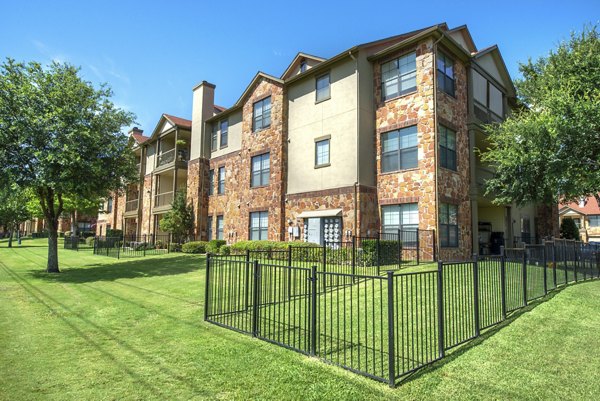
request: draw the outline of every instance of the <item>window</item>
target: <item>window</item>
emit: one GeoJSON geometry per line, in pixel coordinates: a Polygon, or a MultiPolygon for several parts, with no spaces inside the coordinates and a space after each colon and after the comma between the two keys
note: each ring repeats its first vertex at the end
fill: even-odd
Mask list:
{"type": "Polygon", "coordinates": [[[225,192],[225,167],[219,167],[218,172],[218,194],[224,194],[225,192]]]}
{"type": "Polygon", "coordinates": [[[219,215],[218,217],[217,215],[217,224],[216,239],[221,240],[225,239],[224,238],[224,217],[223,215],[219,215]]]}
{"type": "Polygon", "coordinates": [[[439,126],[440,136],[439,144],[440,150],[440,165],[445,168],[457,171],[456,150],[456,132],[441,125],[439,126]]]}
{"type": "Polygon", "coordinates": [[[268,97],[253,104],[253,131],[258,131],[266,128],[270,126],[271,122],[271,97],[268,97]]]}
{"type": "Polygon", "coordinates": [[[251,162],[251,187],[265,186],[269,184],[270,168],[270,156],[269,152],[264,154],[252,157],[251,162]]]}
{"type": "Polygon", "coordinates": [[[400,204],[396,205],[382,206],[381,210],[382,214],[382,231],[385,233],[396,233],[400,230],[409,231],[413,231],[417,229],[419,224],[418,205],[417,203],[409,203],[405,204],[400,204]]]}
{"type": "Polygon", "coordinates": [[[589,218],[589,227],[600,227],[600,215],[590,215],[589,218]]]}
{"type": "Polygon", "coordinates": [[[382,162],[381,167],[383,173],[388,172],[401,170],[405,169],[416,168],[418,164],[417,151],[417,126],[413,126],[382,134],[381,136],[382,146],[382,162]]]}
{"type": "Polygon", "coordinates": [[[208,241],[211,241],[213,238],[213,230],[212,226],[213,220],[212,216],[208,216],[207,221],[207,237],[208,241]]]}
{"type": "Polygon", "coordinates": [[[222,148],[227,146],[228,142],[228,120],[224,120],[220,122],[220,147],[222,148]]]}
{"type": "Polygon", "coordinates": [[[109,197],[107,201],[107,208],[106,212],[108,213],[112,213],[113,205],[113,198],[111,197],[109,197]]]}
{"type": "Polygon", "coordinates": [[[329,153],[330,145],[330,139],[326,139],[315,142],[315,167],[329,165],[330,161],[330,151],[329,153]]]}
{"type": "Polygon", "coordinates": [[[209,178],[208,187],[208,194],[209,196],[214,194],[214,169],[212,169],[209,171],[209,175],[208,180],[209,178]]]}
{"type": "Polygon", "coordinates": [[[440,220],[440,245],[443,247],[458,247],[458,225],[457,218],[458,206],[451,204],[441,203],[440,206],[439,216],[440,220]]]}
{"type": "Polygon", "coordinates": [[[441,90],[452,96],[456,95],[455,94],[455,87],[453,67],[454,65],[454,61],[443,53],[439,52],[437,58],[438,85],[441,90]]]}
{"type": "Polygon", "coordinates": [[[412,52],[394,60],[382,64],[381,68],[382,82],[382,95],[384,101],[416,90],[416,53],[412,52]]]}
{"type": "Polygon", "coordinates": [[[306,71],[307,69],[307,65],[306,61],[302,61],[300,64],[300,73],[302,73],[306,71]]]}
{"type": "Polygon", "coordinates": [[[217,150],[217,129],[216,124],[213,124],[212,128],[211,137],[211,151],[213,151],[217,150]]]}
{"type": "Polygon", "coordinates": [[[250,213],[250,240],[268,240],[268,211],[262,211],[260,212],[256,212],[250,213]]]}
{"type": "Polygon", "coordinates": [[[321,76],[316,79],[316,102],[324,101],[330,98],[330,78],[329,73],[325,75],[321,76]]]}

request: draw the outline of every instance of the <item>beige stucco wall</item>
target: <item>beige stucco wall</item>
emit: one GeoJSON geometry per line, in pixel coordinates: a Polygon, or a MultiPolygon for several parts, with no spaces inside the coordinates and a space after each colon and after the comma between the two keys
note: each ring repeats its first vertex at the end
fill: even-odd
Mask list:
{"type": "Polygon", "coordinates": [[[494,78],[500,83],[504,83],[503,79],[497,67],[493,57],[491,53],[489,53],[478,59],[476,63],[494,78]]]}
{"type": "Polygon", "coordinates": [[[289,141],[288,178],[287,183],[288,193],[298,193],[352,185],[356,182],[357,126],[357,81],[355,71],[355,61],[348,59],[333,66],[330,71],[331,99],[315,104],[315,76],[309,76],[290,85],[288,89],[288,104],[289,110],[288,129],[289,141]],[[314,169],[315,157],[315,139],[326,135],[331,135],[330,148],[330,166],[314,169]]]}
{"type": "Polygon", "coordinates": [[[206,125],[206,132],[210,143],[211,139],[213,123],[217,125],[217,140],[218,150],[211,152],[211,158],[218,157],[241,149],[242,137],[242,109],[231,113],[223,119],[228,119],[228,143],[226,147],[221,147],[220,140],[221,131],[220,128],[220,123],[222,119],[206,125]]]}
{"type": "Polygon", "coordinates": [[[151,174],[154,169],[155,163],[155,157],[156,145],[157,144],[153,143],[147,146],[146,158],[145,165],[145,175],[147,174],[151,174]]]}
{"type": "Polygon", "coordinates": [[[359,147],[358,152],[359,162],[359,184],[369,186],[376,186],[376,166],[375,137],[373,134],[375,130],[375,119],[374,80],[372,64],[367,59],[367,54],[363,52],[357,56],[359,75],[359,123],[359,147]]]}
{"type": "Polygon", "coordinates": [[[505,226],[505,208],[501,206],[499,207],[489,206],[491,207],[478,207],[478,222],[482,222],[491,223],[493,232],[504,232],[506,240],[508,233],[505,226]]]}

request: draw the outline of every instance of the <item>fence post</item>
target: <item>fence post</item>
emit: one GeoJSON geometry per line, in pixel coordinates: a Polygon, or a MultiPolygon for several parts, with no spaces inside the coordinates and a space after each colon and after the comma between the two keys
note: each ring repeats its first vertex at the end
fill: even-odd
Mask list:
{"type": "Polygon", "coordinates": [[[546,241],[542,239],[543,253],[543,279],[544,291],[544,295],[547,295],[547,264],[546,245],[546,241]]]}
{"type": "Polygon", "coordinates": [[[259,302],[260,280],[260,266],[257,260],[253,261],[254,272],[253,277],[254,281],[253,290],[253,296],[252,327],[252,336],[255,337],[258,335],[258,314],[259,310],[258,306],[259,302]]]}
{"type": "Polygon", "coordinates": [[[443,287],[443,263],[440,261],[438,261],[437,288],[437,300],[438,308],[437,312],[438,316],[438,338],[439,358],[443,358],[445,355],[445,345],[444,318],[444,310],[443,287]]]}
{"type": "Polygon", "coordinates": [[[389,383],[390,387],[395,388],[395,344],[394,321],[394,315],[395,317],[394,308],[394,276],[393,271],[387,271],[388,295],[388,334],[389,374],[389,383]]]}
{"type": "Polygon", "coordinates": [[[507,315],[506,296],[506,263],[505,265],[506,259],[504,249],[502,245],[501,250],[500,266],[501,284],[501,304],[502,320],[506,320],[507,315]]]}
{"type": "Polygon", "coordinates": [[[578,258],[576,246],[576,241],[573,241],[573,256],[574,262],[573,260],[574,278],[575,282],[579,281],[578,280],[577,275],[578,262],[578,258]]]}
{"type": "Polygon", "coordinates": [[[172,235],[171,233],[168,237],[167,249],[167,253],[170,253],[170,251],[171,245],[170,247],[172,240],[172,235]]]}
{"type": "Polygon", "coordinates": [[[145,258],[146,254],[147,239],[147,235],[145,234],[144,234],[144,241],[142,246],[143,250],[143,255],[145,258]]]}
{"type": "Polygon", "coordinates": [[[565,285],[568,284],[568,271],[567,252],[567,244],[565,239],[563,250],[563,252],[562,252],[564,256],[563,259],[564,273],[565,277],[565,285]]]}
{"type": "Polygon", "coordinates": [[[119,245],[115,248],[117,248],[117,259],[120,259],[120,244],[116,244],[119,245]]]}
{"type": "Polygon", "coordinates": [[[527,279],[527,259],[526,248],[523,248],[522,266],[522,270],[523,292],[524,299],[523,303],[523,307],[528,305],[527,279]]]}
{"type": "Polygon", "coordinates": [[[378,234],[376,241],[376,254],[377,274],[379,277],[380,273],[380,235],[378,234]]]}
{"type": "MultiPolygon", "coordinates": [[[[327,252],[326,242],[325,241],[323,242],[324,246],[323,244],[322,272],[324,273],[326,272],[327,252]]],[[[326,279],[325,275],[322,276],[323,280],[323,292],[327,291],[326,290],[326,279]]]]}
{"type": "Polygon", "coordinates": [[[311,302],[311,306],[310,341],[310,355],[315,356],[316,354],[316,350],[317,326],[316,328],[317,322],[316,316],[317,310],[317,266],[313,264],[311,271],[311,302]]]}
{"type": "Polygon", "coordinates": [[[356,267],[356,237],[354,234],[352,237],[352,261],[351,259],[352,267],[352,280],[353,284],[355,283],[356,267]]]}
{"type": "Polygon", "coordinates": [[[479,285],[478,272],[479,274],[478,267],[478,257],[475,252],[473,255],[473,280],[474,286],[473,284],[474,293],[473,291],[474,307],[474,315],[475,335],[477,338],[480,334],[480,327],[479,304],[479,285]]]}
{"type": "Polygon", "coordinates": [[[211,254],[207,252],[206,263],[206,271],[205,292],[205,296],[204,321],[208,320],[208,313],[210,305],[209,293],[210,283],[210,270],[211,254]]]}
{"type": "Polygon", "coordinates": [[[417,247],[416,254],[416,260],[418,266],[420,263],[420,239],[419,230],[417,227],[416,232],[416,249],[417,247]]]}
{"type": "Polygon", "coordinates": [[[93,253],[95,256],[96,252],[97,246],[98,237],[96,236],[94,238],[93,249],[93,253]]]}
{"type": "Polygon", "coordinates": [[[399,270],[401,268],[402,258],[402,242],[401,237],[402,239],[401,231],[402,230],[398,229],[398,244],[397,248],[398,254],[398,266],[399,270]]]}
{"type": "Polygon", "coordinates": [[[292,245],[288,245],[288,251],[287,260],[288,264],[287,273],[288,280],[287,281],[287,288],[288,300],[291,299],[292,276],[292,245]]]}
{"type": "Polygon", "coordinates": [[[436,234],[436,230],[434,229],[433,229],[430,231],[432,236],[432,247],[433,259],[434,263],[437,259],[438,255],[437,249],[436,234]]]}
{"type": "Polygon", "coordinates": [[[552,245],[552,256],[553,274],[553,278],[554,288],[558,287],[557,286],[557,282],[556,265],[557,261],[556,254],[556,245],[554,240],[553,238],[552,245]]]}

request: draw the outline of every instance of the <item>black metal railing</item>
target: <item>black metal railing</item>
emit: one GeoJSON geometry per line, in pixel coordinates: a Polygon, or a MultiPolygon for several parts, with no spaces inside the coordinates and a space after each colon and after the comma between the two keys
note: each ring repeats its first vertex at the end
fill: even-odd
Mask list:
{"type": "Polygon", "coordinates": [[[170,252],[171,244],[170,235],[166,234],[160,235],[156,235],[152,234],[139,236],[135,235],[126,235],[118,237],[95,237],[94,241],[93,252],[96,255],[108,256],[117,258],[130,257],[139,257],[143,256],[164,254],[170,252]]]}
{"type": "MultiPolygon", "coordinates": [[[[306,262],[300,266],[289,263],[293,251],[273,251],[249,252],[245,255],[207,256],[206,267],[205,320],[221,326],[245,333],[302,353],[315,356],[354,372],[393,385],[407,375],[444,357],[446,351],[479,336],[481,332],[502,322],[513,312],[544,296],[553,289],[572,282],[600,277],[600,250],[592,246],[572,241],[556,240],[520,248],[502,248],[502,255],[481,257],[475,255],[472,260],[460,262],[438,262],[436,270],[408,273],[389,270],[382,274],[348,273],[321,262],[327,258],[327,250],[307,248],[300,253],[306,262]],[[265,255],[272,259],[265,264],[265,255]]],[[[334,266],[345,266],[340,262],[334,266]]]]}

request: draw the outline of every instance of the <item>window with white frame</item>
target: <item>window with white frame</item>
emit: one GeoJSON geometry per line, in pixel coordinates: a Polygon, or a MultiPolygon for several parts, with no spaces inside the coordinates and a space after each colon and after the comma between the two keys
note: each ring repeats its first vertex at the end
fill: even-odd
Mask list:
{"type": "Polygon", "coordinates": [[[382,159],[381,164],[382,172],[390,172],[418,167],[417,136],[417,125],[381,134],[382,159]]]}
{"type": "Polygon", "coordinates": [[[458,210],[458,206],[453,204],[441,203],[439,212],[440,226],[440,245],[443,247],[458,247],[458,222],[457,218],[458,210]]]}
{"type": "Polygon", "coordinates": [[[225,239],[224,238],[224,216],[222,215],[218,215],[216,221],[217,225],[216,232],[216,239],[221,240],[225,239]]]}
{"type": "Polygon", "coordinates": [[[250,212],[250,240],[268,240],[268,211],[250,212]]]}
{"type": "Polygon", "coordinates": [[[416,53],[412,52],[398,58],[382,64],[381,66],[382,88],[382,96],[383,100],[388,100],[416,90],[416,53]]]}
{"type": "Polygon", "coordinates": [[[324,101],[330,98],[330,74],[326,74],[321,76],[316,79],[316,102],[324,101]]]}
{"type": "Polygon", "coordinates": [[[217,149],[218,144],[217,143],[218,138],[217,135],[217,126],[215,122],[212,127],[211,138],[211,151],[216,151],[217,149]]]}
{"type": "Polygon", "coordinates": [[[212,226],[213,220],[212,216],[208,216],[207,221],[207,237],[208,241],[211,241],[213,238],[213,228],[212,226]]]}
{"type": "Polygon", "coordinates": [[[413,231],[418,228],[419,222],[418,203],[405,203],[407,204],[402,204],[383,206],[381,207],[382,219],[382,232],[387,233],[396,233],[400,230],[407,231],[413,231]]]}
{"type": "Polygon", "coordinates": [[[329,165],[330,161],[330,139],[324,139],[315,142],[315,165],[316,167],[329,165]]]}
{"type": "Polygon", "coordinates": [[[225,167],[219,167],[218,172],[218,189],[217,193],[220,194],[224,194],[225,192],[225,178],[226,176],[225,171],[225,167]]]}
{"type": "Polygon", "coordinates": [[[266,154],[259,155],[252,157],[251,162],[251,187],[265,186],[269,184],[270,170],[270,153],[264,153],[266,154]]]}
{"type": "Polygon", "coordinates": [[[254,103],[253,108],[253,131],[258,131],[265,128],[269,127],[271,123],[271,96],[261,100],[254,103]]]}

